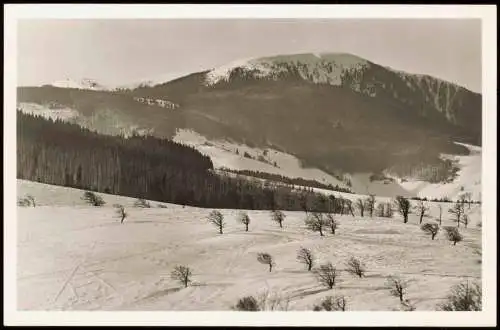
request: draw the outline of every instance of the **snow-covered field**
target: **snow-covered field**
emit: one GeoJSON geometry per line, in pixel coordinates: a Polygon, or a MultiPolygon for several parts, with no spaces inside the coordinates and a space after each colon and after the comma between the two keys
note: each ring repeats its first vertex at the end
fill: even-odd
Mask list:
{"type": "MultiPolygon", "coordinates": [[[[467,229],[460,228],[465,240],[454,246],[440,232],[434,241],[420,230],[416,215],[410,215],[410,222],[405,225],[397,214],[392,218],[337,216],[340,224],[335,235],[326,232],[324,238],[304,228],[304,212],[287,212],[283,230],[273,222],[268,211],[248,211],[251,221],[248,233],[237,220],[240,210],[222,210],[227,226],[222,235],[205,219],[211,210],[162,203],[169,208],[158,208],[155,201],[149,209],[133,208],[134,198],[100,194],[108,204],[102,207],[94,207],[83,204],[80,190],[17,180],[17,195],[21,197],[30,194],[36,198],[37,207],[17,207],[17,264],[18,310],[228,310],[244,295],[259,295],[265,291],[290,299],[288,310],[310,310],[327,295],[345,295],[348,310],[400,310],[399,298],[391,296],[385,285],[387,276],[398,275],[409,282],[407,297],[417,310],[434,310],[448,293],[451,286],[469,278],[480,280],[482,268],[474,249],[481,247],[481,230],[476,225],[481,218],[481,206],[476,204],[467,209],[472,222],[467,229]],[[367,265],[366,277],[359,279],[342,270],[333,291],[326,289],[296,260],[297,250],[302,247],[310,248],[317,257],[317,264],[330,261],[341,271],[348,257],[356,256],[367,265]],[[186,288],[169,277],[175,265],[187,265],[193,270],[193,284],[186,288]],[[272,272],[256,259],[258,252],[269,252],[277,263],[272,272]],[[124,204],[129,216],[122,225],[115,215],[114,203],[124,204]]],[[[444,224],[451,225],[445,206],[443,214],[444,224]]],[[[437,207],[433,204],[431,216],[436,217],[437,207]]]]}

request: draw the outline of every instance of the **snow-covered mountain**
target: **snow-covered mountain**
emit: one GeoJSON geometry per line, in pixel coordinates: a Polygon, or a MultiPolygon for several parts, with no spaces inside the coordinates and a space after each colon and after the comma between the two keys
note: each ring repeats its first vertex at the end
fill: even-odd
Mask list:
{"type": "MultiPolygon", "coordinates": [[[[122,91],[114,89],[112,93],[95,92],[102,86],[88,81],[60,84],[55,86],[80,86],[78,91],[46,87],[22,87],[18,89],[18,103],[45,105],[53,103],[78,111],[80,124],[103,133],[124,131],[121,127],[135,126],[159,137],[174,138],[179,130],[193,131],[210,141],[230,141],[238,145],[246,145],[256,150],[276,150],[297,159],[303,167],[315,169],[335,177],[350,175],[358,191],[375,190],[384,195],[408,191],[418,195],[421,189],[415,190],[407,185],[388,188],[393,184],[369,180],[373,176],[388,175],[397,178],[435,184],[449,180],[458,169],[455,162],[443,159],[441,155],[468,156],[471,149],[455,142],[481,146],[482,107],[481,95],[449,82],[431,76],[402,72],[347,53],[307,53],[254,58],[235,61],[219,67],[187,75],[162,83],[163,78],[146,82],[140,87],[122,91]]],[[[224,159],[253,166],[248,159],[237,159],[232,156],[224,159]]],[[[454,195],[461,184],[447,192],[454,195]]],[[[277,167],[269,166],[270,170],[276,171],[277,167]]]]}
{"type": "Polygon", "coordinates": [[[111,90],[114,88],[103,85],[96,80],[88,78],[76,79],[65,78],[67,79],[59,80],[55,81],[49,84],[50,85],[55,87],[64,88],[82,89],[87,90],[98,90],[103,91],[107,90],[111,90]]]}
{"type": "Polygon", "coordinates": [[[209,87],[223,82],[227,83],[238,77],[244,79],[278,80],[293,77],[317,84],[326,84],[334,86],[346,87],[358,93],[371,97],[381,96],[393,98],[408,106],[415,106],[420,107],[423,115],[429,115],[430,111],[440,111],[450,122],[461,124],[457,108],[470,105],[469,100],[463,96],[471,92],[456,84],[437,78],[426,75],[410,73],[381,66],[352,54],[344,53],[306,53],[302,54],[284,55],[238,60],[208,71],[205,75],[204,84],[209,87]]]}
{"type": "Polygon", "coordinates": [[[326,83],[332,85],[338,86],[342,85],[343,78],[346,74],[360,72],[370,66],[368,61],[354,55],[342,53],[337,54],[327,53],[316,53],[312,54],[303,54],[283,56],[266,57],[234,61],[226,65],[213,69],[206,74],[206,85],[213,85],[221,81],[229,81],[232,74],[239,70],[242,75],[258,79],[281,79],[283,75],[297,73],[302,79],[317,83],[326,83]]]}

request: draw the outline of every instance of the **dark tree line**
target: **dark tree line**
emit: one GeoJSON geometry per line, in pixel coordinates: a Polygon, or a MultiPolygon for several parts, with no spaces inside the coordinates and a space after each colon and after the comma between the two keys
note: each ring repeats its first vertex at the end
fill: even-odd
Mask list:
{"type": "Polygon", "coordinates": [[[303,186],[335,191],[348,193],[352,193],[351,189],[341,187],[337,185],[327,184],[322,183],[315,180],[312,180],[300,178],[293,178],[287,177],[277,174],[270,173],[258,171],[246,170],[239,170],[229,169],[225,168],[224,171],[241,175],[244,175],[263,179],[272,181],[276,181],[285,183],[290,185],[294,185],[303,186]]]}
{"type": "Polygon", "coordinates": [[[211,160],[194,149],[168,140],[135,135],[129,138],[107,135],[102,135],[76,125],[57,120],[49,120],[42,117],[25,114],[17,111],[17,178],[45,183],[151,200],[187,205],[218,208],[303,210],[303,200],[317,211],[341,211],[339,198],[337,204],[334,196],[327,198],[320,194],[309,191],[298,192],[284,184],[264,184],[247,180],[218,175],[214,172],[211,160]]]}

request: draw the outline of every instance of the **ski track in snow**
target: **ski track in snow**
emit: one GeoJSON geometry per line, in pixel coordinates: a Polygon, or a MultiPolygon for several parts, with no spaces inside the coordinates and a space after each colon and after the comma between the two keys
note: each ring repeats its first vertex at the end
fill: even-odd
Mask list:
{"type": "MultiPolygon", "coordinates": [[[[23,310],[228,310],[243,296],[260,294],[266,290],[290,298],[290,310],[309,310],[325,296],[333,294],[345,294],[350,310],[393,310],[399,308],[398,299],[391,296],[385,286],[386,276],[399,275],[409,281],[408,296],[418,310],[434,310],[438,301],[447,295],[451,286],[469,278],[481,279],[481,266],[473,250],[481,245],[481,231],[475,224],[481,220],[481,205],[472,205],[467,211],[472,219],[468,229],[461,229],[465,240],[454,246],[440,232],[434,241],[419,229],[418,216],[411,214],[409,224],[404,224],[397,213],[392,219],[337,215],[340,225],[335,236],[325,230],[325,236],[306,230],[303,223],[305,216],[304,212],[287,212],[283,230],[270,219],[269,211],[248,211],[251,221],[248,233],[237,220],[240,210],[222,210],[227,225],[222,236],[206,219],[211,209],[188,207],[165,203],[168,208],[133,208],[134,198],[101,194],[107,203],[104,207],[88,207],[80,199],[83,191],[18,180],[18,197],[31,193],[40,205],[34,208],[18,206],[18,309],[23,310]],[[316,255],[318,264],[330,261],[341,271],[335,290],[327,290],[319,285],[312,273],[306,271],[295,258],[299,247],[309,247],[316,255]],[[193,272],[193,284],[186,289],[170,278],[170,273],[177,264],[189,265],[193,272]],[[367,265],[367,277],[360,279],[345,273],[345,261],[353,254],[367,265]],[[272,272],[255,260],[258,252],[267,252],[274,256],[276,264],[272,272]],[[114,214],[113,203],[122,203],[130,216],[121,224],[114,214]]],[[[430,203],[432,216],[423,222],[432,221],[437,215],[437,203],[430,203]]],[[[444,225],[453,225],[444,211],[444,225]]]]}

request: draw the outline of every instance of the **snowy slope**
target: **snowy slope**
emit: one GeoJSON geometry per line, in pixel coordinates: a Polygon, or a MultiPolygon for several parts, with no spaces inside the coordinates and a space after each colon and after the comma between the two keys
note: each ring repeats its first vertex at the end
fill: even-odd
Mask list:
{"type": "Polygon", "coordinates": [[[326,83],[338,86],[342,84],[342,75],[348,71],[352,72],[366,68],[369,65],[367,61],[354,55],[342,53],[317,53],[313,54],[306,54],[284,55],[268,57],[244,59],[234,61],[222,66],[213,69],[206,74],[206,85],[210,86],[216,84],[221,81],[228,81],[232,72],[237,68],[242,70],[247,74],[255,78],[277,79],[280,74],[289,73],[291,68],[295,69],[303,79],[311,81],[315,83],[326,83]]]}
{"type": "MultiPolygon", "coordinates": [[[[206,219],[210,209],[175,206],[168,203],[168,208],[137,209],[132,207],[134,199],[102,194],[107,204],[99,208],[84,205],[80,198],[83,191],[18,180],[17,191],[18,197],[31,193],[39,203],[39,207],[17,207],[17,267],[18,309],[26,310],[229,310],[240,297],[268,292],[290,299],[288,310],[309,310],[327,295],[344,295],[348,301],[347,310],[399,310],[399,301],[384,287],[387,276],[398,275],[409,281],[407,297],[418,310],[432,310],[447,294],[451,286],[468,278],[481,279],[481,266],[473,250],[481,244],[481,232],[475,225],[462,230],[465,240],[453,247],[440,233],[434,242],[421,232],[413,215],[407,225],[398,217],[391,219],[337,216],[341,224],[335,236],[328,233],[322,237],[303,228],[303,212],[287,212],[283,230],[270,220],[268,211],[249,211],[251,221],[249,233],[236,220],[238,210],[221,210],[228,224],[222,236],[206,219]],[[360,279],[341,271],[334,290],[325,290],[296,258],[297,250],[302,247],[310,248],[316,255],[318,264],[330,261],[341,270],[345,268],[344,262],[351,254],[361,259],[367,266],[367,277],[360,279]],[[193,270],[193,283],[185,289],[169,277],[170,271],[178,264],[188,265],[193,270]],[[272,273],[255,259],[258,252],[268,252],[275,257],[276,265],[272,273]],[[122,225],[114,216],[113,203],[122,203],[130,215],[122,225]]],[[[472,205],[471,217],[477,220],[480,216],[480,208],[472,205]]]]}
{"type": "Polygon", "coordinates": [[[315,180],[322,183],[336,185],[347,187],[344,183],[340,181],[336,178],[316,168],[303,168],[299,159],[291,155],[271,149],[267,149],[267,155],[264,155],[264,150],[256,148],[251,148],[245,145],[233,143],[226,141],[211,141],[196,132],[189,130],[179,129],[173,139],[176,142],[191,146],[211,158],[215,168],[226,168],[238,170],[247,170],[258,171],[276,174],[292,178],[300,177],[306,179],[315,180]],[[252,156],[254,159],[244,157],[245,152],[252,156]],[[261,155],[266,162],[257,160],[261,155]],[[273,165],[276,162],[277,167],[273,165]]]}
{"type": "Polygon", "coordinates": [[[78,111],[72,108],[64,107],[52,108],[48,106],[35,103],[21,102],[17,104],[17,107],[21,112],[34,115],[39,115],[45,118],[50,119],[59,119],[65,121],[71,122],[76,119],[79,115],[78,111]]]}
{"type": "MultiPolygon", "coordinates": [[[[179,129],[173,141],[191,146],[211,158],[215,168],[220,169],[226,168],[238,170],[247,170],[258,171],[276,174],[292,178],[298,177],[317,181],[323,183],[347,187],[345,183],[334,177],[316,168],[303,168],[299,159],[291,155],[274,150],[268,148],[267,157],[263,155],[263,150],[225,141],[212,141],[191,130],[179,129]],[[254,159],[247,158],[243,156],[245,152],[251,155],[254,159]],[[264,157],[265,162],[257,160],[259,156],[264,157]],[[277,167],[273,166],[276,161],[277,167]]],[[[456,201],[463,192],[471,192],[473,200],[481,200],[481,148],[476,146],[462,144],[471,150],[471,155],[465,156],[442,155],[446,158],[450,158],[458,161],[457,165],[460,169],[457,178],[451,183],[444,183],[436,184],[408,179],[405,183],[396,177],[393,182],[369,181],[370,173],[354,173],[347,176],[352,184],[351,190],[362,195],[373,194],[390,198],[399,195],[409,197],[448,198],[456,201]]],[[[323,189],[314,188],[319,192],[323,189]]]]}
{"type": "Polygon", "coordinates": [[[477,200],[481,200],[481,177],[482,169],[481,162],[482,156],[481,147],[460,143],[456,143],[467,147],[470,151],[470,155],[465,156],[447,155],[442,155],[442,157],[458,161],[458,165],[460,170],[456,179],[451,183],[436,184],[427,182],[409,180],[408,182],[402,182],[401,186],[408,191],[416,194],[421,197],[435,198],[447,197],[454,200],[458,199],[460,195],[467,192],[472,193],[472,199],[477,200]]]}

